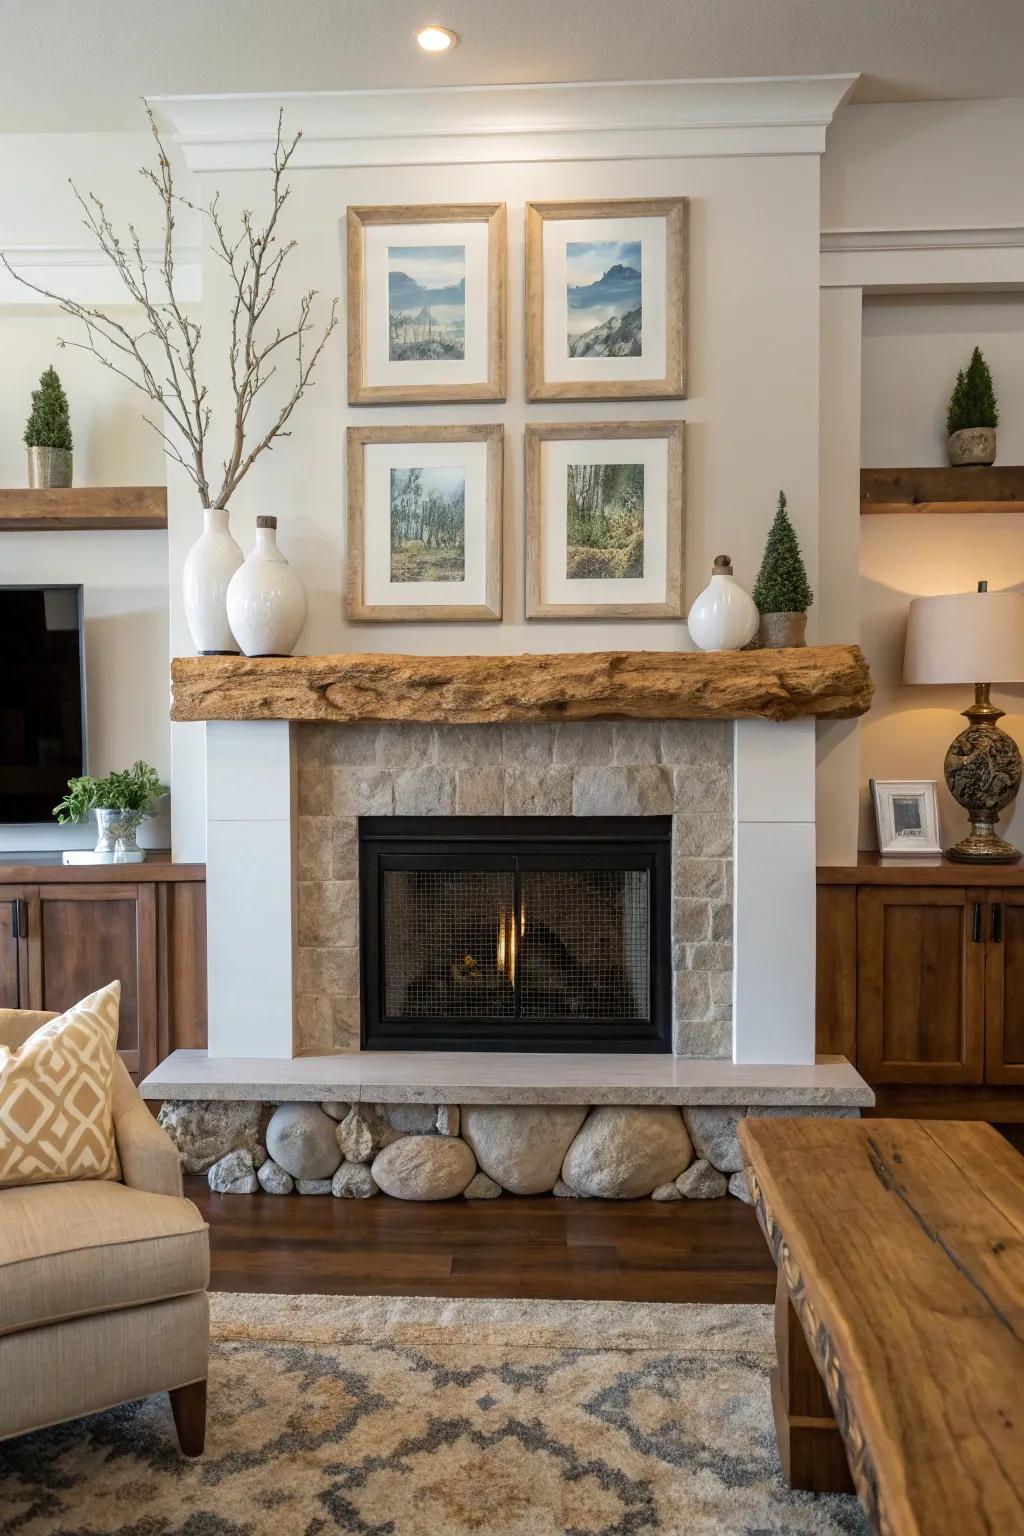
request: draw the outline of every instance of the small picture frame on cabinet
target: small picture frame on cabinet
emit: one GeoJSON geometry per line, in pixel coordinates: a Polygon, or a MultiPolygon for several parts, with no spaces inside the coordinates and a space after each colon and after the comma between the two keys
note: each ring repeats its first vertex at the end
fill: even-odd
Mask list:
{"type": "Polygon", "coordinates": [[[879,853],[883,856],[936,856],[941,854],[937,798],[937,781],[877,780],[871,778],[870,785],[875,813],[879,853]]]}

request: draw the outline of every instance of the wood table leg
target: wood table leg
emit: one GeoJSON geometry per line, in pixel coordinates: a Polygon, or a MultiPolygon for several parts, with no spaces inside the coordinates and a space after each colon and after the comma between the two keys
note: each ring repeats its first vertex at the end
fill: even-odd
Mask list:
{"type": "Polygon", "coordinates": [[[205,1379],[169,1391],[169,1397],[182,1454],[188,1457],[196,1457],[202,1455],[205,1442],[207,1383],[205,1379]]]}
{"type": "Polygon", "coordinates": [[[812,1492],[853,1492],[853,1485],[842,1440],[824,1386],[797,1315],[791,1303],[785,1275],[780,1264],[777,1277],[775,1326],[778,1366],[771,1373],[772,1405],[783,1471],[791,1487],[812,1492]]]}

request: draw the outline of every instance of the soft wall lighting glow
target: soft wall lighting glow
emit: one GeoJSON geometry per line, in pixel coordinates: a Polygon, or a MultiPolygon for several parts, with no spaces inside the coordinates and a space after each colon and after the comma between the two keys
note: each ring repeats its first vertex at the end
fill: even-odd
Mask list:
{"type": "Polygon", "coordinates": [[[442,53],[448,51],[456,45],[458,38],[454,32],[438,25],[429,25],[418,30],[415,34],[415,41],[421,49],[429,53],[442,53]]]}

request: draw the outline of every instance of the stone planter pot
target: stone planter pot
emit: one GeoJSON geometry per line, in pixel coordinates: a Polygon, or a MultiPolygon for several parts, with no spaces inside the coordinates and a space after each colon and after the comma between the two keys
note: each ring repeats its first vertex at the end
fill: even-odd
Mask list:
{"type": "Polygon", "coordinates": [[[781,612],[761,614],[758,635],[758,648],[786,648],[806,645],[806,634],[807,616],[806,612],[781,612]]]}
{"type": "Polygon", "coordinates": [[[991,466],[995,460],[997,440],[995,428],[979,427],[962,429],[955,432],[948,438],[948,453],[951,466],[973,465],[991,466]]]}
{"type": "Polygon", "coordinates": [[[33,489],[44,488],[66,488],[72,485],[73,453],[69,450],[43,446],[30,446],[27,451],[28,455],[28,467],[29,487],[33,489]]]}

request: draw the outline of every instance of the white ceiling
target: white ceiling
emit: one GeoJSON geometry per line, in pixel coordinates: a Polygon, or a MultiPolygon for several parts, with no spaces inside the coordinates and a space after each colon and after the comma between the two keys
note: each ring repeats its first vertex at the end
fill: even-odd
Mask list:
{"type": "Polygon", "coordinates": [[[0,131],[116,130],[138,126],[141,94],[318,90],[578,80],[656,79],[862,72],[854,101],[991,97],[1024,95],[1024,3],[1020,0],[289,0],[0,0],[0,131]],[[461,44],[450,56],[429,58],[411,45],[411,32],[426,21],[439,21],[460,33],[461,44]]]}

